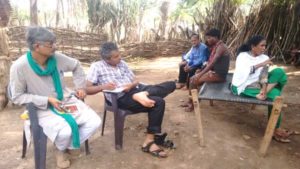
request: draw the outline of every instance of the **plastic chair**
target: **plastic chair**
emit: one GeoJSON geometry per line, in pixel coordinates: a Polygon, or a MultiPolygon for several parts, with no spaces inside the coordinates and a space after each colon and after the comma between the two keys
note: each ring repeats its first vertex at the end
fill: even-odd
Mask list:
{"type": "Polygon", "coordinates": [[[118,106],[117,97],[118,93],[105,92],[111,94],[111,98],[112,102],[108,101],[104,93],[104,101],[105,99],[104,107],[104,111],[102,127],[101,135],[103,136],[105,127],[106,115],[107,111],[110,111],[114,113],[114,119],[115,145],[115,149],[119,150],[122,149],[123,145],[123,134],[125,117],[128,115],[132,114],[132,112],[128,110],[120,109],[118,106]]]}
{"type": "MultiPolygon", "coordinates": [[[[41,126],[39,126],[37,113],[37,109],[34,105],[33,103],[28,103],[26,107],[29,113],[30,125],[33,137],[34,152],[35,166],[36,169],[45,169],[46,167],[46,160],[47,142],[47,136],[45,135],[41,126]]],[[[23,137],[22,158],[25,158],[27,149],[27,141],[25,136],[25,132],[23,129],[23,137]]],[[[88,141],[87,139],[85,142],[85,149],[86,155],[89,155],[90,153],[88,141]]]]}

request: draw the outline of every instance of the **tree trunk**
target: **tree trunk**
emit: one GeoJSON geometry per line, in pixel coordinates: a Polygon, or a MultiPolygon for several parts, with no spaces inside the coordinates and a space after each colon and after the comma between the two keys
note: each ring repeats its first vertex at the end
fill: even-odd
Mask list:
{"type": "Polygon", "coordinates": [[[59,24],[60,16],[60,1],[57,1],[56,8],[56,22],[55,27],[57,28],[59,24]]]}
{"type": "Polygon", "coordinates": [[[37,0],[30,0],[30,25],[38,25],[38,21],[37,6],[37,0]]]}
{"type": "Polygon", "coordinates": [[[11,62],[9,57],[8,38],[7,34],[6,33],[6,29],[4,28],[0,28],[0,83],[0,111],[4,109],[6,106],[8,102],[8,98],[6,96],[6,89],[8,84],[9,78],[9,71],[11,62]]]}

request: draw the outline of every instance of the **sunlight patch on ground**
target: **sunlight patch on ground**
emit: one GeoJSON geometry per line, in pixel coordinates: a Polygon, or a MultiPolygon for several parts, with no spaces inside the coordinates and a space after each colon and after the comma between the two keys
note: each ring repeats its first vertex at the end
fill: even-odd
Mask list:
{"type": "Polygon", "coordinates": [[[178,69],[178,65],[180,61],[181,58],[178,56],[176,57],[162,57],[151,59],[152,60],[149,64],[149,60],[147,61],[142,61],[138,63],[128,63],[129,67],[132,69],[145,69],[145,70],[149,69],[154,70],[171,69],[178,69]]]}
{"type": "Polygon", "coordinates": [[[294,72],[285,73],[288,75],[300,75],[300,71],[292,71],[294,72]]]}

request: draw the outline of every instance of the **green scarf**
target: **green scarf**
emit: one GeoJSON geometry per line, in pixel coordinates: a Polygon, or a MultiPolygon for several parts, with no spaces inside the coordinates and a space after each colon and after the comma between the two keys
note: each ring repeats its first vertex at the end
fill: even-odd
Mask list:
{"type": "MultiPolygon", "coordinates": [[[[51,75],[55,88],[55,90],[57,94],[57,99],[62,101],[63,97],[63,92],[60,79],[59,73],[57,69],[56,59],[52,56],[48,58],[46,65],[46,69],[42,70],[39,66],[34,60],[30,51],[28,51],[27,54],[27,58],[30,65],[32,69],[37,75],[42,76],[47,76],[51,75]]],[[[78,126],[74,118],[69,114],[59,112],[51,105],[50,104],[50,109],[56,114],[60,116],[65,119],[68,124],[70,125],[72,132],[72,143],[74,148],[79,148],[80,146],[80,142],[79,135],[78,126]]]]}

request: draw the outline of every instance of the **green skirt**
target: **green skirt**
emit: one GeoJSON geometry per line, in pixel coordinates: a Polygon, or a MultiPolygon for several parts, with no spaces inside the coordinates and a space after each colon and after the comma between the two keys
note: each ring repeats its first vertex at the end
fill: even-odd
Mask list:
{"type": "MultiPolygon", "coordinates": [[[[268,84],[277,83],[277,85],[271,90],[267,93],[267,98],[273,101],[278,96],[280,96],[283,89],[283,88],[287,82],[287,76],[285,72],[282,68],[276,68],[274,69],[268,73],[268,84]]],[[[246,97],[252,97],[256,98],[256,95],[259,94],[261,89],[257,88],[247,88],[239,95],[246,97]]],[[[231,89],[233,93],[233,94],[238,95],[237,88],[236,86],[232,85],[231,89]]],[[[279,128],[281,123],[281,113],[280,116],[276,126],[276,128],[279,128]]],[[[268,116],[270,116],[273,106],[268,106],[268,116]]]]}

